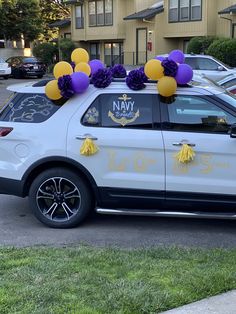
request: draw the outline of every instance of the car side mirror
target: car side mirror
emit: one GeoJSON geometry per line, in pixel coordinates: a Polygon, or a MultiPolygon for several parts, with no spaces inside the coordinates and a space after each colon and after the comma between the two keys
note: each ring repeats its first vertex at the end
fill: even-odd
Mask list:
{"type": "Polygon", "coordinates": [[[225,70],[223,66],[218,66],[217,70],[218,68],[218,71],[224,71],[225,70]]]}
{"type": "Polygon", "coordinates": [[[229,130],[230,137],[232,138],[236,138],[236,124],[232,124],[229,130]]]}

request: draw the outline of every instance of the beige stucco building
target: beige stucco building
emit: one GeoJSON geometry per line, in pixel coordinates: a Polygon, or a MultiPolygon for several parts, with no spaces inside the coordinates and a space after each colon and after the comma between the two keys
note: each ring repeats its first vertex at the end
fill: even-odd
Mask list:
{"type": "Polygon", "coordinates": [[[64,0],[64,2],[71,6],[71,20],[70,31],[72,40],[76,42],[78,46],[86,48],[90,53],[91,58],[99,58],[109,65],[116,63],[135,64],[143,64],[148,59],[158,54],[167,53],[173,49],[180,49],[186,52],[187,44],[191,38],[197,36],[211,36],[236,37],[236,0],[121,0],[64,0]]]}

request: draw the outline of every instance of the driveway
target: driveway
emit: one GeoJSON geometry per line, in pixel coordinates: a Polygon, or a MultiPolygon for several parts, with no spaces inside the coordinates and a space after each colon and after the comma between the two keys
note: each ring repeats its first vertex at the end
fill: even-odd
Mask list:
{"type": "Polygon", "coordinates": [[[149,247],[164,245],[171,246],[177,246],[211,248],[219,247],[232,248],[236,248],[236,221],[186,219],[174,218],[158,218],[142,217],[120,216],[108,216],[98,215],[92,218],[77,228],[64,230],[48,228],[35,219],[32,214],[28,205],[28,200],[10,196],[0,195],[0,245],[15,246],[48,245],[54,245],[58,246],[69,245],[88,244],[96,246],[112,246],[126,248],[149,247]]]}
{"type": "MultiPolygon", "coordinates": [[[[139,217],[115,216],[95,216],[81,226],[76,228],[67,230],[51,229],[45,226],[36,220],[29,209],[27,198],[23,199],[11,196],[0,195],[0,245],[15,246],[46,245],[77,245],[82,243],[97,246],[112,246],[128,248],[139,247],[149,247],[163,245],[171,246],[178,245],[188,247],[212,247],[236,248],[236,221],[186,219],[178,218],[161,218],[139,217]]],[[[7,85],[19,83],[30,80],[21,80],[9,79],[8,81],[0,80],[0,103],[11,93],[5,90],[7,85]]]]}

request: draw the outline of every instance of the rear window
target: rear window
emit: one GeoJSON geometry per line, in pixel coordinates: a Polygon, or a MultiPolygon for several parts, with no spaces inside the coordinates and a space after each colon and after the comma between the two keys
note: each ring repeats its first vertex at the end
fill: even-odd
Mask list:
{"type": "Polygon", "coordinates": [[[0,112],[0,121],[20,122],[27,123],[38,123],[43,122],[50,118],[60,107],[66,100],[64,99],[54,102],[50,100],[43,94],[29,94],[17,93],[10,96],[10,97],[3,108],[0,112]]]}
{"type": "Polygon", "coordinates": [[[22,58],[23,62],[28,63],[32,63],[30,62],[36,63],[34,62],[39,62],[41,61],[35,58],[23,58],[23,60],[22,58]]]}

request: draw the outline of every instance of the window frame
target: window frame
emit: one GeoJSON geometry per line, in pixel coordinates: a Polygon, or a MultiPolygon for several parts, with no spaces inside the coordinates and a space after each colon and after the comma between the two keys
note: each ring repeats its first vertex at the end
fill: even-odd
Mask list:
{"type": "MultiPolygon", "coordinates": [[[[194,0],[189,0],[188,15],[189,16],[188,19],[181,19],[181,8],[180,4],[181,0],[176,0],[178,1],[177,12],[178,10],[178,15],[177,19],[171,19],[170,16],[170,6],[171,0],[169,0],[168,6],[169,4],[168,11],[168,22],[171,23],[176,23],[189,22],[202,21],[202,0],[200,0],[200,18],[193,18],[192,15],[192,7],[193,9],[192,1],[194,0]]],[[[197,5],[196,7],[198,7],[197,5]]]]}
{"type": "Polygon", "coordinates": [[[77,4],[75,7],[75,28],[78,29],[84,29],[84,15],[83,8],[83,4],[77,4]],[[81,8],[81,25],[79,28],[77,25],[77,20],[78,18],[76,14],[76,8],[79,7],[81,8]]]}
{"type": "Polygon", "coordinates": [[[132,126],[133,125],[123,126],[118,124],[117,126],[103,126],[101,116],[102,118],[102,107],[103,107],[101,102],[100,100],[98,104],[99,110],[99,122],[96,124],[87,124],[83,122],[83,120],[87,112],[98,99],[100,96],[109,95],[120,95],[124,93],[128,95],[136,95],[136,97],[139,93],[137,92],[123,91],[125,92],[120,93],[116,91],[112,91],[108,93],[106,92],[102,93],[95,96],[90,104],[86,109],[80,120],[81,125],[85,127],[90,127],[108,129],[124,129],[129,130],[127,129],[138,130],[145,130],[150,131],[157,130],[161,131],[161,111],[159,98],[157,93],[140,93],[141,96],[142,95],[147,95],[152,96],[152,98],[156,97],[157,102],[154,106],[154,102],[153,100],[152,107],[152,128],[144,128],[132,126]]]}
{"type": "Polygon", "coordinates": [[[113,17],[114,19],[113,10],[113,0],[111,0],[111,6],[112,4],[111,11],[111,23],[106,23],[106,0],[89,0],[88,3],[88,23],[89,27],[100,27],[109,26],[113,26],[113,17]],[[95,24],[91,24],[90,21],[90,16],[93,14],[90,14],[89,8],[89,4],[91,3],[94,2],[95,6],[95,24]],[[98,2],[99,2],[102,1],[103,3],[103,23],[98,23],[98,2]]]}
{"type": "MultiPolygon", "coordinates": [[[[215,134],[226,135],[229,133],[227,132],[212,132],[204,130],[181,130],[173,129],[169,118],[168,106],[169,105],[161,101],[161,96],[159,95],[160,100],[161,116],[161,127],[163,131],[178,132],[194,133],[207,134],[215,134]]],[[[178,94],[174,95],[176,96],[197,97],[208,102],[209,102],[228,113],[236,118],[236,110],[232,109],[234,108],[219,98],[213,95],[211,96],[205,95],[181,93],[182,94],[178,94]]]]}

